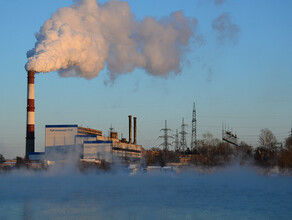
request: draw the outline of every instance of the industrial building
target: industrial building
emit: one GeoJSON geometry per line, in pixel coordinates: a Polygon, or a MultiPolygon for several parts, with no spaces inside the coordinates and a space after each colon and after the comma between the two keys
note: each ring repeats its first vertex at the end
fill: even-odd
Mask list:
{"type": "Polygon", "coordinates": [[[128,142],[125,138],[121,139],[118,138],[118,133],[111,131],[109,137],[102,136],[102,131],[89,128],[81,127],[75,124],[73,125],[46,125],[45,130],[45,156],[46,160],[62,160],[70,158],[75,159],[74,156],[86,161],[104,161],[112,163],[116,160],[124,162],[135,162],[140,161],[142,156],[141,151],[141,145],[137,145],[136,126],[136,117],[134,117],[134,139],[132,143],[132,133],[131,124],[132,116],[129,116],[129,138],[128,142]]]}

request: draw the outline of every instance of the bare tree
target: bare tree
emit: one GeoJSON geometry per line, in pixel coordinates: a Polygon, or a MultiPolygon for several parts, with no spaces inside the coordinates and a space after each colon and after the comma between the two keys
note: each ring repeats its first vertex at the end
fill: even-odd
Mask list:
{"type": "Polygon", "coordinates": [[[270,149],[276,145],[277,141],[275,136],[272,132],[272,131],[267,128],[263,129],[262,128],[260,135],[259,134],[259,139],[258,141],[261,147],[269,148],[270,149]]]}
{"type": "Polygon", "coordinates": [[[290,151],[292,151],[292,136],[290,137],[288,137],[285,142],[285,144],[286,148],[290,151]]]}
{"type": "Polygon", "coordinates": [[[0,156],[0,164],[6,161],[5,160],[5,159],[3,155],[1,153],[0,156]]]}
{"type": "Polygon", "coordinates": [[[215,146],[220,143],[220,140],[216,138],[214,138],[212,133],[208,132],[207,132],[202,135],[203,137],[203,143],[208,146],[215,146]]]}

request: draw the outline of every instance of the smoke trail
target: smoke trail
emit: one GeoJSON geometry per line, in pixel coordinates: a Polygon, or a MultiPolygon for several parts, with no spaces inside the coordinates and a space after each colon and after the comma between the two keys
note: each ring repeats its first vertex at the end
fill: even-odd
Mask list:
{"type": "Polygon", "coordinates": [[[190,39],[194,34],[194,29],[197,24],[197,20],[193,18],[188,18],[180,11],[175,12],[164,18],[158,21],[151,17],[148,17],[141,21],[135,20],[133,15],[127,2],[112,1],[102,4],[96,2],[96,0],[77,0],[72,6],[60,8],[51,18],[47,20],[36,35],[37,41],[34,48],[27,52],[28,61],[26,65],[26,70],[33,70],[37,72],[43,72],[58,71],[61,76],[74,76],[83,77],[89,79],[96,77],[106,66],[110,74],[112,79],[118,74],[131,72],[136,68],[142,68],[150,74],[156,76],[166,77],[170,72],[179,73],[181,68],[180,65],[182,58],[183,52],[187,49],[190,39]]]}
{"type": "Polygon", "coordinates": [[[239,27],[235,24],[233,24],[230,18],[229,13],[223,13],[223,14],[216,18],[212,23],[212,27],[217,33],[218,34],[217,39],[218,43],[224,43],[228,41],[235,43],[237,43],[238,39],[239,27]]]}

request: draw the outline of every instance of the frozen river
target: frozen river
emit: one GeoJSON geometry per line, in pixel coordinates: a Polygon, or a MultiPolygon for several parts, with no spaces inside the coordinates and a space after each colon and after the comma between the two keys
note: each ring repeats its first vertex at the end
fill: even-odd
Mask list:
{"type": "Polygon", "coordinates": [[[0,219],[152,219],[277,219],[292,219],[292,177],[277,175],[261,175],[253,169],[234,167],[217,170],[211,173],[185,172],[178,174],[139,174],[131,176],[125,173],[118,172],[107,174],[88,173],[84,174],[72,171],[32,173],[25,172],[0,175],[1,198],[0,203],[0,219]]]}

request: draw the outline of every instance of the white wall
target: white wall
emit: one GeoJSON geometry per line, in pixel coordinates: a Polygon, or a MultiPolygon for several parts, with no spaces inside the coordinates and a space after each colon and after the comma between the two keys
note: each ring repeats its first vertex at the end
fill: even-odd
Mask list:
{"type": "Polygon", "coordinates": [[[77,125],[67,126],[67,125],[63,127],[60,125],[54,127],[53,126],[47,127],[46,125],[46,128],[45,133],[46,131],[45,145],[46,147],[55,146],[70,145],[74,145],[75,143],[75,135],[77,135],[77,131],[78,129],[77,125]]]}

